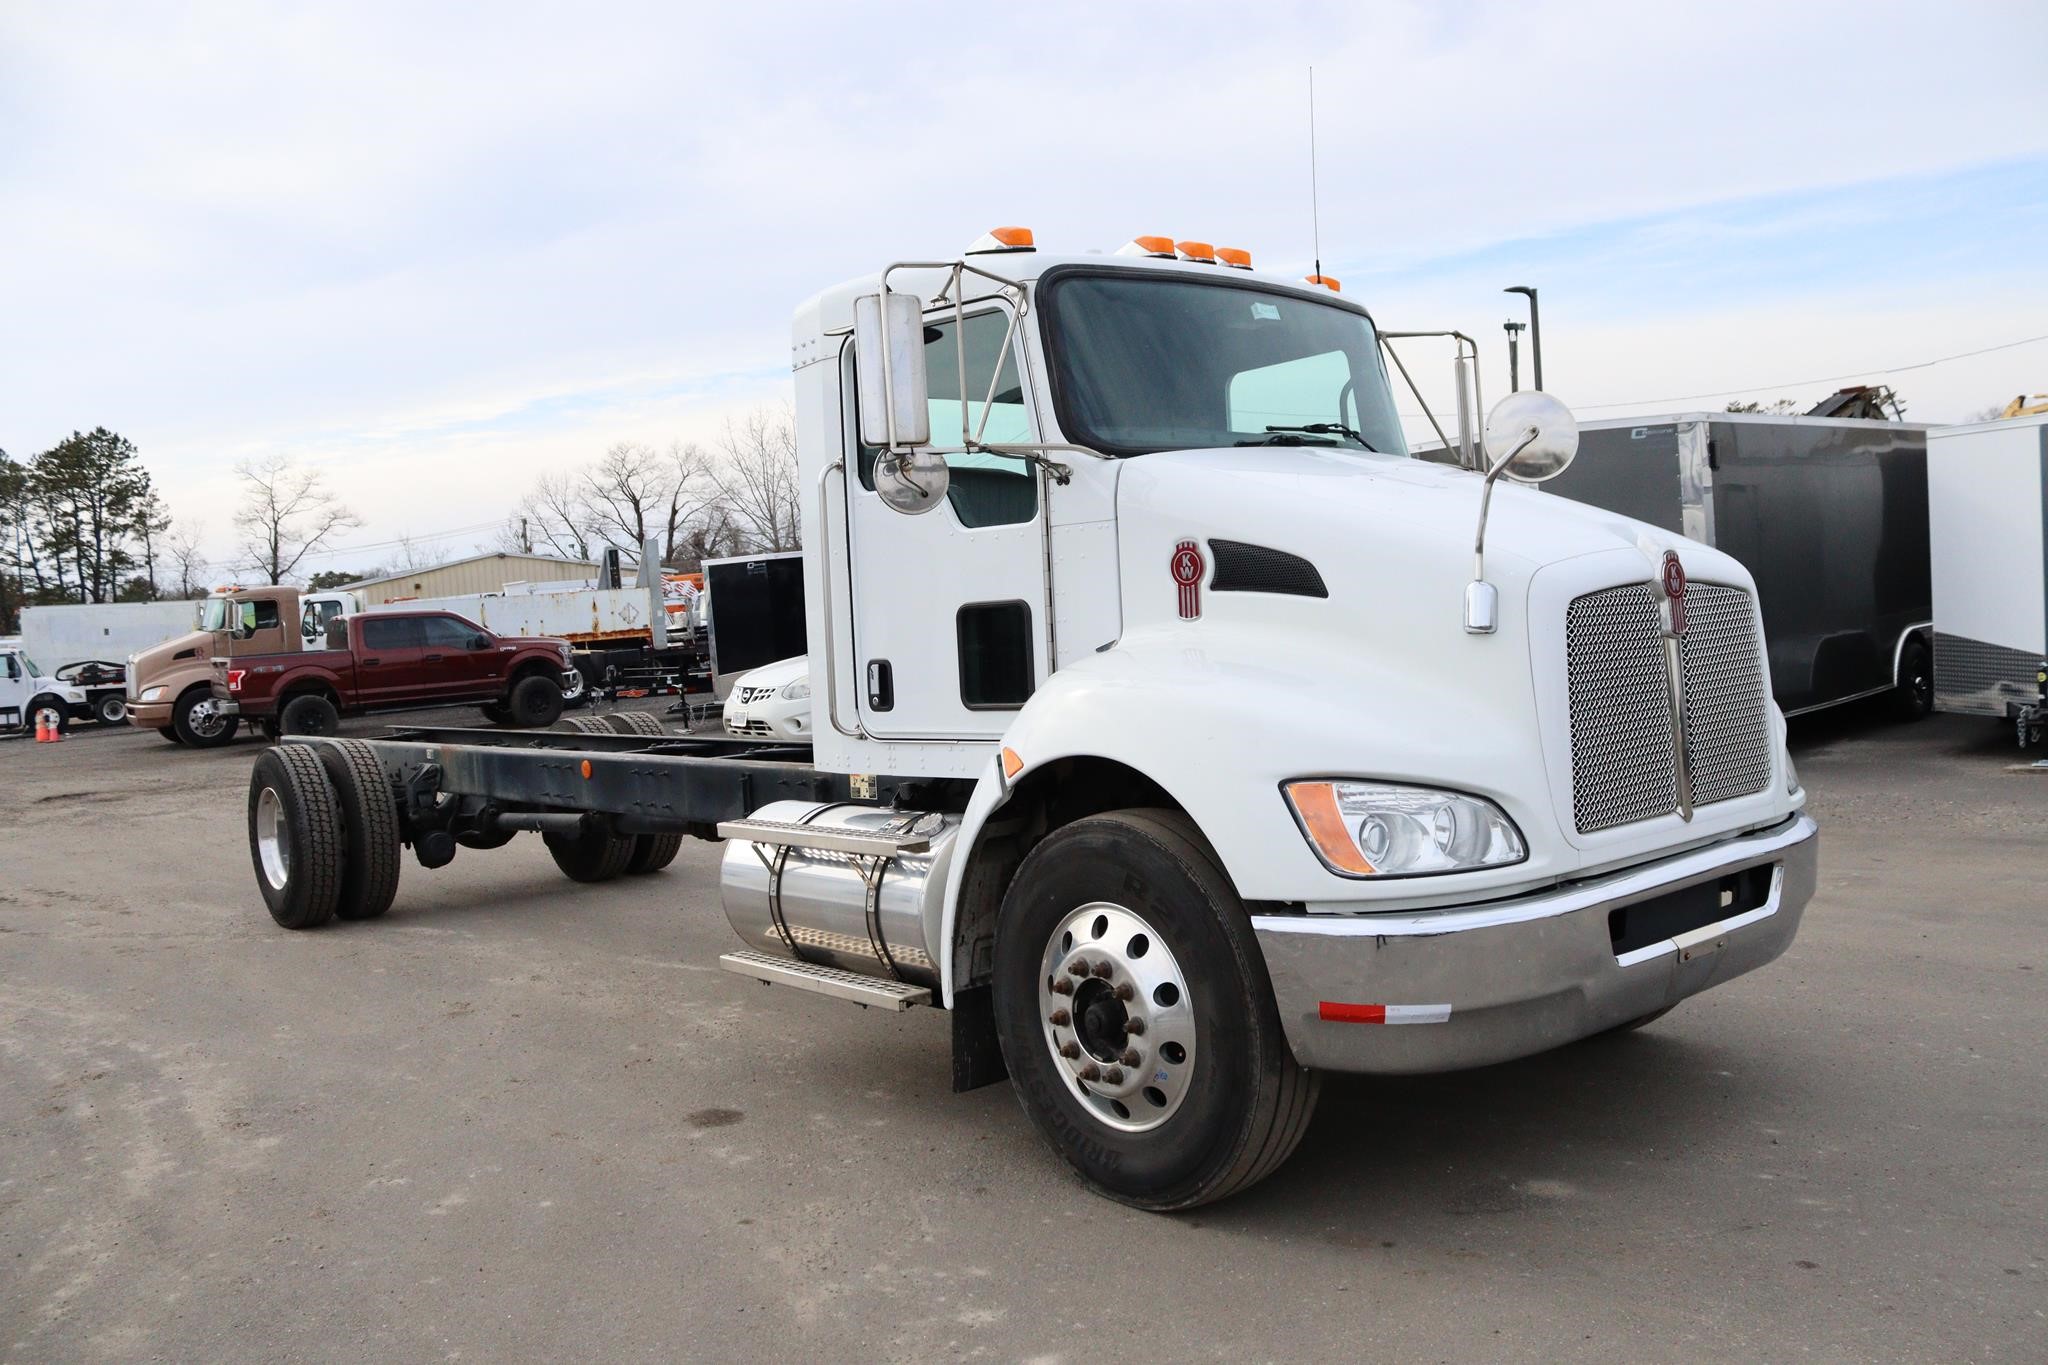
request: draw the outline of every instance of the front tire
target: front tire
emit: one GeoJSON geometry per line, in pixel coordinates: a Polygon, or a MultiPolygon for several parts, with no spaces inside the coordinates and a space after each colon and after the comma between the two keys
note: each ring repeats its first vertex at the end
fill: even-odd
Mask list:
{"type": "Polygon", "coordinates": [[[1299,1143],[1319,1095],[1319,1076],[1298,1066],[1287,1046],[1263,958],[1241,901],[1199,832],[1178,812],[1133,810],[1091,817],[1063,827],[1039,843],[1020,867],[999,911],[993,986],[996,1018],[1003,1054],[1021,1103],[1044,1139],[1097,1191],[1135,1207],[1160,1211],[1190,1208],[1234,1194],[1272,1173],[1299,1143]]]}
{"type": "Polygon", "coordinates": [[[49,695],[41,695],[32,700],[24,713],[24,729],[33,734],[41,724],[51,724],[59,734],[68,733],[70,726],[68,705],[59,698],[49,695]]]}
{"type": "Polygon", "coordinates": [[[180,697],[173,710],[173,725],[181,743],[194,748],[212,748],[230,743],[239,729],[239,718],[221,715],[210,692],[201,686],[189,690],[180,697]]]}
{"type": "Polygon", "coordinates": [[[511,690],[506,704],[513,724],[522,729],[543,729],[552,725],[561,717],[564,705],[559,684],[548,678],[536,674],[520,679],[511,690]]]}

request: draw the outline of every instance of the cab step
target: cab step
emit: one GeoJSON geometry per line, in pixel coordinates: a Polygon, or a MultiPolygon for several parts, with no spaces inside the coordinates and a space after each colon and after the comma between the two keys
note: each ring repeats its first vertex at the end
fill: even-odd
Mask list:
{"type": "Polygon", "coordinates": [[[861,1005],[879,1007],[898,1012],[932,1002],[931,988],[871,977],[834,968],[805,963],[752,950],[740,950],[721,955],[719,962],[724,969],[765,983],[790,986],[797,989],[861,1005]]]}
{"type": "Polygon", "coordinates": [[[717,832],[722,839],[751,841],[758,844],[879,857],[887,857],[902,853],[920,853],[930,849],[929,835],[872,833],[821,827],[794,822],[751,818],[719,822],[717,832]]]}

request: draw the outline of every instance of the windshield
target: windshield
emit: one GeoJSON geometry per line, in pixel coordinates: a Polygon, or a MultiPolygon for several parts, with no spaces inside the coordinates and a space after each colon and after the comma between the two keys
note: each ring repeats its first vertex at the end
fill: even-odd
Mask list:
{"type": "Polygon", "coordinates": [[[1371,321],[1362,313],[1334,304],[1230,282],[1209,283],[1171,275],[1129,274],[1056,276],[1043,293],[1059,413],[1068,438],[1112,455],[1137,455],[1159,450],[1269,444],[1326,445],[1407,454],[1371,321]]]}
{"type": "Polygon", "coordinates": [[[204,602],[201,618],[201,629],[205,631],[217,631],[226,628],[226,600],[221,598],[210,598],[204,602]]]}

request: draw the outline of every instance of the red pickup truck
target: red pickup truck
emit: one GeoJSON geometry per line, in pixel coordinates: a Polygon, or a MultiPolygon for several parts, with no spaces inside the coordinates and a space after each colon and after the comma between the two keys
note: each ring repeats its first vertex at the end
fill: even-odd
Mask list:
{"type": "Polygon", "coordinates": [[[341,715],[465,702],[477,703],[492,723],[542,729],[560,717],[566,692],[577,680],[569,642],[555,639],[496,636],[471,622],[447,612],[379,612],[347,616],[329,623],[326,649],[236,655],[231,648],[213,659],[213,693],[222,714],[251,719],[270,734],[332,734],[341,715]]]}

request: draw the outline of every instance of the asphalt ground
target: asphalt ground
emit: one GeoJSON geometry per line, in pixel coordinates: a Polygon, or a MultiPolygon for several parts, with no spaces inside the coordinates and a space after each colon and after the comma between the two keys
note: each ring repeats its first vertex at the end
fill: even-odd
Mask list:
{"type": "Polygon", "coordinates": [[[1138,1214],[1086,1193],[1033,1135],[1006,1085],[951,1095],[943,1014],[886,1015],[744,981],[715,966],[733,940],[717,903],[715,846],[690,844],[667,874],[583,888],[564,879],[533,836],[433,873],[407,863],[396,907],[384,921],[289,934],[265,915],[246,854],[245,785],[256,742],[194,753],[144,733],[76,731],[63,745],[0,744],[0,1359],[1231,1359],[2048,1360],[2048,775],[2016,774],[2004,731],[1952,717],[1896,728],[1863,713],[1798,726],[1794,751],[1824,833],[1820,892],[1789,955],[1640,1031],[1477,1072],[1397,1081],[1333,1077],[1302,1149],[1276,1176],[1239,1198],[1180,1217],[1138,1214]]]}

